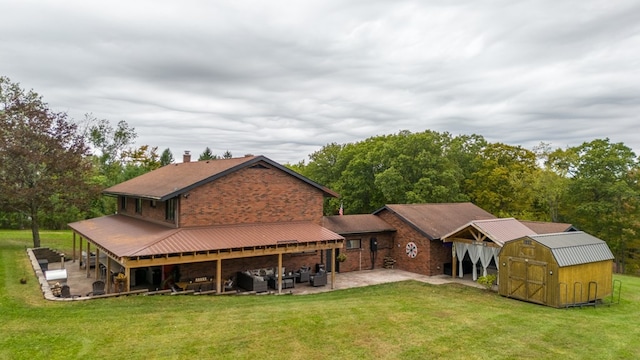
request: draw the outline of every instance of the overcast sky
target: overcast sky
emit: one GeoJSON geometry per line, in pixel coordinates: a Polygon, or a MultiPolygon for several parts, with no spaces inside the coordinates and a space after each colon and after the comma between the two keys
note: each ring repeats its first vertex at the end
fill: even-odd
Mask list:
{"type": "Polygon", "coordinates": [[[606,137],[640,151],[640,0],[432,1],[239,1],[58,1],[0,0],[0,74],[42,95],[51,108],[81,120],[86,112],[113,122],[124,120],[138,132],[137,145],[147,144],[170,149],[179,162],[185,149],[198,156],[207,145],[219,156],[227,149],[238,157],[248,153],[264,155],[276,161],[296,163],[330,142],[345,143],[404,130],[483,135],[487,140],[532,148],[542,141],[563,148],[606,137]]]}

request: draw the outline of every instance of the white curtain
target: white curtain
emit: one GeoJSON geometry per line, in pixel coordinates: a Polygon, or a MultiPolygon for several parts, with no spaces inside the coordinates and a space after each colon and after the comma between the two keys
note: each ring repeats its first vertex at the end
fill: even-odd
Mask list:
{"type": "Polygon", "coordinates": [[[473,282],[477,280],[477,272],[476,265],[480,257],[480,253],[481,253],[483,247],[472,244],[470,244],[467,249],[471,260],[473,264],[472,275],[473,282]]]}
{"type": "Polygon", "coordinates": [[[485,246],[479,248],[481,248],[480,260],[483,268],[483,276],[487,276],[487,268],[490,263],[492,258],[494,257],[494,253],[493,249],[496,249],[493,247],[483,247],[485,246]]]}
{"type": "Polygon", "coordinates": [[[467,250],[468,244],[460,242],[455,242],[455,248],[456,254],[458,261],[459,267],[458,276],[463,279],[463,267],[462,262],[464,258],[465,253],[467,250]]]}

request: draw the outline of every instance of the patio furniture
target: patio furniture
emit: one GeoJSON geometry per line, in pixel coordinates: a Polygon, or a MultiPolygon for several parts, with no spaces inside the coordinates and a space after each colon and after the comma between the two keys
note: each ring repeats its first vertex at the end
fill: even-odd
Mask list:
{"type": "Polygon", "coordinates": [[[321,271],[309,277],[310,285],[316,287],[321,286],[325,286],[327,283],[327,272],[323,271],[321,271]]]}
{"type": "Polygon", "coordinates": [[[296,282],[301,283],[308,282],[310,277],[310,268],[308,267],[302,267],[299,271],[296,278],[296,282]]]}
{"type": "Polygon", "coordinates": [[[268,290],[267,285],[267,281],[262,277],[253,275],[249,273],[245,272],[237,272],[237,283],[238,287],[242,288],[249,291],[261,292],[265,292],[268,290]]]}
{"type": "Polygon", "coordinates": [[[70,289],[71,288],[67,285],[63,285],[61,288],[61,296],[59,297],[66,298],[72,298],[79,297],[82,295],[71,294],[70,289]]]}
{"type": "Polygon", "coordinates": [[[92,284],[92,289],[94,289],[85,296],[90,296],[101,295],[105,294],[105,285],[104,281],[97,280],[99,281],[94,281],[92,284]]]}

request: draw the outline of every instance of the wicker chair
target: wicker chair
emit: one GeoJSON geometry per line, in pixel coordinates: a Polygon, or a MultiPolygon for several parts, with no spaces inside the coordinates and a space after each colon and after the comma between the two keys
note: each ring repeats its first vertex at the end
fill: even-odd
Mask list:
{"type": "Polygon", "coordinates": [[[310,276],[310,285],[316,287],[321,286],[325,286],[327,283],[327,272],[320,270],[322,271],[320,271],[314,275],[310,276]]]}

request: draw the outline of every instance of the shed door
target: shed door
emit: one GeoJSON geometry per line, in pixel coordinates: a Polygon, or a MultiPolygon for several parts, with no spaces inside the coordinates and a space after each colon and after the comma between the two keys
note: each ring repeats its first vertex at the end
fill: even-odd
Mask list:
{"type": "Polygon", "coordinates": [[[508,263],[508,296],[537,303],[546,304],[546,286],[545,277],[547,270],[547,263],[518,258],[509,258],[508,263]]]}

